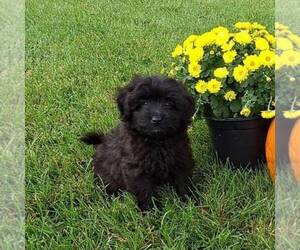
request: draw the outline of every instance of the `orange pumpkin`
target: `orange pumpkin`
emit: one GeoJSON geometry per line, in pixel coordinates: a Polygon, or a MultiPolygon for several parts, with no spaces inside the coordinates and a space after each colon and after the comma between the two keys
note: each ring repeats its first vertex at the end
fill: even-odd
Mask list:
{"type": "Polygon", "coordinates": [[[265,149],[267,164],[269,174],[274,184],[275,181],[276,171],[276,160],[275,147],[276,139],[275,132],[276,128],[275,124],[275,120],[274,118],[271,124],[267,135],[265,149]]]}
{"type": "Polygon", "coordinates": [[[291,166],[293,170],[294,174],[295,177],[297,181],[300,181],[300,118],[295,124],[292,130],[289,141],[289,154],[291,166]]]}

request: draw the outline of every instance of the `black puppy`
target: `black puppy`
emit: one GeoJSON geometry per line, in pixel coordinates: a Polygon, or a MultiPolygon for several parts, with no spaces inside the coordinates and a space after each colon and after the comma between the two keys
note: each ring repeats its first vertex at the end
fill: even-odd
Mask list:
{"type": "Polygon", "coordinates": [[[121,114],[121,123],[107,135],[96,133],[89,133],[82,138],[82,142],[95,145],[96,151],[93,160],[94,173],[103,180],[108,194],[116,193],[121,190],[127,191],[135,195],[141,210],[148,209],[156,187],[165,184],[173,186],[178,194],[183,197],[189,193],[189,186],[193,165],[193,159],[189,140],[187,134],[187,129],[194,111],[194,100],[185,89],[182,84],[173,79],[153,76],[155,77],[135,77],[130,84],[119,90],[117,101],[118,107],[121,114]]]}

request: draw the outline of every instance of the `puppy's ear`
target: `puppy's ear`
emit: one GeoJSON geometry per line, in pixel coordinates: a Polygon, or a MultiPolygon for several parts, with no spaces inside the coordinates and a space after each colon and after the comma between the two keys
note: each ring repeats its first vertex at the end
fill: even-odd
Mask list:
{"type": "Polygon", "coordinates": [[[129,115],[128,114],[129,110],[128,111],[127,99],[126,101],[129,91],[130,93],[130,89],[129,86],[125,86],[125,87],[119,89],[118,91],[117,98],[117,102],[118,108],[122,118],[124,118],[129,115]]]}
{"type": "Polygon", "coordinates": [[[196,112],[195,105],[195,100],[191,94],[185,89],[185,94],[183,95],[184,101],[183,107],[184,113],[184,119],[186,124],[189,124],[192,120],[192,118],[195,112],[196,112]]]}
{"type": "Polygon", "coordinates": [[[139,76],[135,76],[129,84],[119,89],[117,95],[117,102],[118,108],[120,112],[121,116],[121,118],[127,120],[130,115],[130,109],[128,103],[128,97],[130,93],[131,92],[133,91],[137,83],[140,78],[139,76]]]}
{"type": "Polygon", "coordinates": [[[190,120],[191,120],[192,117],[196,111],[195,106],[195,100],[188,92],[186,96],[187,104],[187,114],[189,118],[187,119],[190,120]]]}

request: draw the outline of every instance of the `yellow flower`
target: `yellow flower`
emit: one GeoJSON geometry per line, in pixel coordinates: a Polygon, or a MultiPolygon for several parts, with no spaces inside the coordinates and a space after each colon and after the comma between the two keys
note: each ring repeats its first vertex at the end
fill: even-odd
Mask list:
{"type": "Polygon", "coordinates": [[[249,22],[237,22],[234,26],[236,27],[234,28],[241,29],[251,29],[251,23],[249,22]]]}
{"type": "Polygon", "coordinates": [[[276,40],[274,36],[268,33],[265,35],[265,38],[271,43],[272,47],[275,47],[276,43],[276,40]]]}
{"type": "Polygon", "coordinates": [[[280,59],[281,63],[284,65],[288,66],[292,66],[292,67],[296,66],[300,64],[300,53],[292,50],[288,51],[285,51],[281,54],[280,59]]]}
{"type": "Polygon", "coordinates": [[[263,38],[259,38],[261,37],[255,39],[255,45],[257,50],[268,50],[269,48],[269,44],[267,40],[263,38]]]}
{"type": "Polygon", "coordinates": [[[238,53],[234,50],[230,50],[232,51],[228,51],[223,54],[223,59],[225,63],[232,63],[234,61],[237,54],[238,53]]]}
{"type": "Polygon", "coordinates": [[[196,91],[201,94],[204,94],[207,90],[207,83],[205,81],[201,80],[200,80],[196,83],[195,87],[196,91]]]}
{"type": "Polygon", "coordinates": [[[282,30],[287,30],[289,27],[282,24],[278,22],[276,22],[275,25],[275,29],[282,30]]]}
{"type": "Polygon", "coordinates": [[[251,114],[251,110],[247,107],[245,107],[240,111],[240,115],[247,117],[251,114]]]}
{"type": "Polygon", "coordinates": [[[194,43],[196,47],[203,47],[208,45],[212,45],[215,41],[216,36],[215,33],[211,32],[207,32],[203,34],[199,36],[198,36],[194,43]]]}
{"type": "Polygon", "coordinates": [[[181,45],[177,45],[172,53],[172,57],[174,58],[178,56],[182,55],[183,51],[183,47],[181,45]]]}
{"type": "Polygon", "coordinates": [[[252,42],[252,39],[249,33],[247,32],[249,31],[243,31],[245,30],[241,31],[235,34],[234,38],[236,42],[237,42],[244,45],[244,44],[248,44],[252,42]]]}
{"type": "Polygon", "coordinates": [[[233,40],[228,41],[230,42],[224,44],[220,47],[223,49],[221,50],[225,52],[231,50],[235,44],[233,40]]]}
{"type": "Polygon", "coordinates": [[[255,55],[250,55],[246,57],[243,61],[243,62],[245,66],[249,71],[253,71],[257,70],[260,66],[260,64],[259,57],[255,55]]]}
{"type": "Polygon", "coordinates": [[[297,47],[300,48],[300,37],[294,34],[288,36],[291,41],[295,44],[296,44],[297,47]]]}
{"type": "Polygon", "coordinates": [[[288,110],[290,111],[285,111],[283,112],[283,116],[288,119],[294,119],[300,117],[300,110],[295,110],[297,111],[293,110],[288,110]]]}
{"type": "Polygon", "coordinates": [[[255,37],[263,37],[268,34],[269,34],[267,30],[258,30],[260,31],[255,31],[254,34],[255,37]]]}
{"type": "Polygon", "coordinates": [[[275,52],[268,50],[264,50],[266,51],[262,51],[259,55],[259,59],[261,64],[265,66],[270,67],[275,64],[275,52]]]}
{"type": "Polygon", "coordinates": [[[214,28],[210,31],[216,34],[217,35],[221,34],[222,33],[229,33],[229,31],[226,27],[221,26],[214,28]]]}
{"type": "Polygon", "coordinates": [[[183,43],[183,48],[186,48],[191,46],[192,44],[193,46],[193,42],[196,40],[198,36],[193,34],[189,36],[183,43]]]}
{"type": "Polygon", "coordinates": [[[210,93],[218,93],[220,90],[222,86],[221,82],[215,79],[213,79],[209,81],[207,85],[207,88],[210,93]]]}
{"type": "Polygon", "coordinates": [[[183,52],[185,55],[189,55],[191,50],[193,49],[193,43],[190,43],[190,44],[184,47],[183,52]]]}
{"type": "Polygon", "coordinates": [[[226,43],[229,39],[230,38],[229,31],[227,28],[220,26],[221,27],[217,27],[211,30],[213,31],[210,31],[216,35],[215,39],[215,43],[220,46],[221,46],[226,43]]]}
{"type": "Polygon", "coordinates": [[[256,22],[252,24],[252,27],[253,29],[262,30],[266,29],[266,27],[256,22]]]}
{"type": "Polygon", "coordinates": [[[191,62],[188,66],[188,71],[190,75],[191,76],[196,78],[199,77],[201,70],[201,66],[197,63],[192,62],[192,64],[191,62]]]}
{"type": "Polygon", "coordinates": [[[270,119],[275,117],[275,110],[267,110],[265,111],[261,111],[261,117],[265,119],[270,119]]]}
{"type": "Polygon", "coordinates": [[[229,34],[221,34],[217,36],[215,42],[218,46],[221,46],[225,44],[229,39],[229,34]]]}
{"type": "Polygon", "coordinates": [[[234,68],[233,75],[234,79],[238,82],[240,83],[245,80],[247,79],[248,75],[248,71],[246,67],[241,65],[238,65],[238,66],[234,68]]]}
{"type": "Polygon", "coordinates": [[[217,68],[214,72],[214,76],[218,78],[223,78],[227,77],[228,73],[229,73],[227,69],[225,68],[227,67],[219,67],[221,68],[217,68]]]}
{"type": "Polygon", "coordinates": [[[225,93],[224,98],[226,100],[230,102],[236,99],[236,93],[233,91],[229,91],[225,93]]]}
{"type": "Polygon", "coordinates": [[[293,49],[293,45],[291,41],[289,39],[282,37],[278,37],[276,40],[276,47],[277,49],[286,51],[287,50],[291,50],[293,49]]]}
{"type": "Polygon", "coordinates": [[[277,37],[282,37],[280,36],[284,37],[288,37],[293,34],[290,30],[286,30],[282,31],[277,31],[276,33],[277,37]]]}
{"type": "Polygon", "coordinates": [[[203,48],[199,47],[198,48],[194,48],[189,50],[189,58],[190,62],[195,62],[195,63],[202,59],[204,54],[204,52],[203,48]]]}

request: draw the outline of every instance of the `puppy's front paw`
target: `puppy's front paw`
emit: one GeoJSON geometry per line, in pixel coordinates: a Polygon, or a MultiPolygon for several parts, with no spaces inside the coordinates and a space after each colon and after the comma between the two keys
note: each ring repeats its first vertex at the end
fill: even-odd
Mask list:
{"type": "Polygon", "coordinates": [[[183,184],[181,185],[176,185],[175,190],[176,188],[176,192],[180,198],[184,201],[186,201],[191,197],[193,192],[192,193],[191,187],[192,187],[191,185],[183,184]]]}
{"type": "Polygon", "coordinates": [[[138,206],[141,211],[141,212],[145,212],[150,210],[152,208],[151,203],[150,201],[138,201],[138,206]]]}

